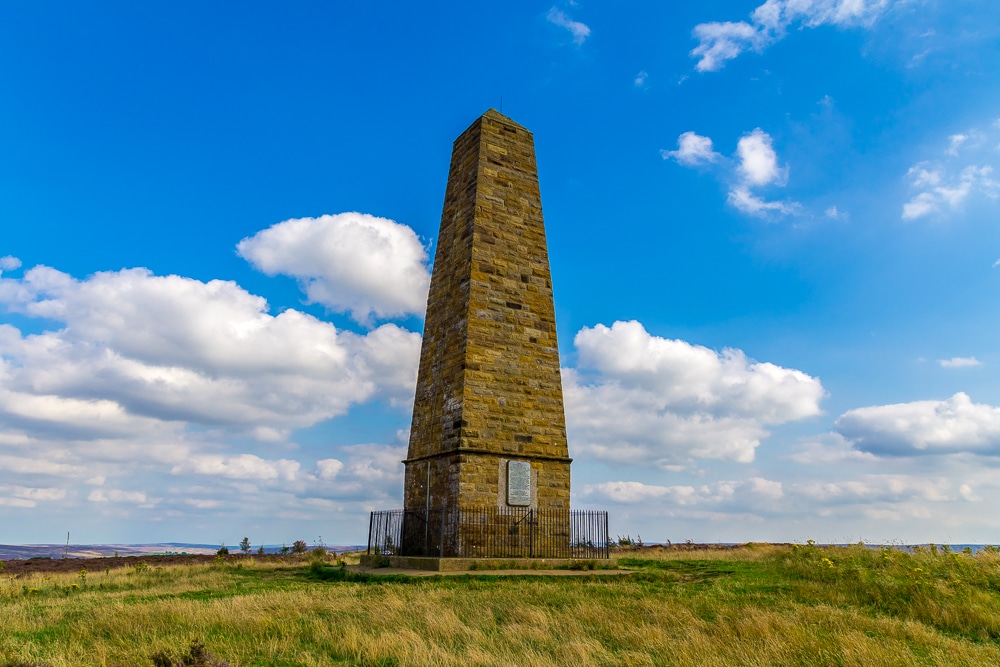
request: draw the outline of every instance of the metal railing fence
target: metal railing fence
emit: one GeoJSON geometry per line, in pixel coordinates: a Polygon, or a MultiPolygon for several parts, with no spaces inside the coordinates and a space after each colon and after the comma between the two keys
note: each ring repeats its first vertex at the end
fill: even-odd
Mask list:
{"type": "Polygon", "coordinates": [[[454,508],[425,510],[388,510],[372,512],[370,517],[368,555],[388,555],[478,558],[567,558],[588,559],[609,558],[608,517],[607,511],[512,508],[454,508]]]}

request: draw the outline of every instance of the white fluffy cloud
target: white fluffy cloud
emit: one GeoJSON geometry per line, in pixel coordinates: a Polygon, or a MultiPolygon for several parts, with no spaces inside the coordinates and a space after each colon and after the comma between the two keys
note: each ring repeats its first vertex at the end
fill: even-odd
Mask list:
{"type": "Polygon", "coordinates": [[[406,457],[407,449],[405,445],[373,444],[342,446],[338,451],[344,459],[323,459],[316,462],[315,470],[310,472],[298,472],[296,480],[303,485],[302,495],[316,499],[337,500],[359,498],[369,501],[376,498],[393,499],[388,502],[397,502],[403,488],[404,467],[401,461],[406,457]]]}
{"type": "Polygon", "coordinates": [[[793,201],[767,201],[752,189],[768,186],[783,186],[787,183],[788,167],[779,165],[777,154],[773,146],[773,138],[761,129],[757,128],[738,139],[735,160],[729,160],[713,150],[713,143],[711,139],[689,131],[678,136],[678,150],[660,150],[663,159],[673,159],[684,166],[695,167],[712,164],[720,165],[726,173],[724,179],[730,182],[727,202],[738,210],[749,215],[765,217],[771,214],[789,215],[799,213],[802,205],[793,201]]]}
{"type": "Polygon", "coordinates": [[[326,480],[332,480],[343,470],[344,464],[337,459],[324,459],[317,461],[316,465],[317,469],[316,474],[319,479],[326,480]]]}
{"type": "Polygon", "coordinates": [[[837,431],[850,440],[860,450],[883,456],[905,456],[923,454],[944,454],[966,452],[990,455],[1000,455],[1000,408],[974,403],[968,395],[960,392],[945,400],[932,400],[858,408],[844,413],[836,422],[837,431]]]}
{"type": "Polygon", "coordinates": [[[929,215],[958,208],[975,191],[995,199],[1000,191],[1000,182],[995,181],[992,176],[993,170],[990,165],[970,165],[964,168],[957,174],[952,174],[943,168],[936,168],[925,162],[911,167],[907,175],[911,181],[911,187],[918,191],[903,207],[902,216],[903,220],[912,220],[929,215]]]}
{"type": "Polygon", "coordinates": [[[291,481],[295,479],[302,465],[297,461],[285,459],[275,460],[266,460],[250,454],[237,455],[239,456],[203,455],[192,456],[174,467],[171,472],[178,474],[188,472],[222,478],[265,481],[270,480],[278,480],[291,481]]]}
{"type": "Polygon", "coordinates": [[[661,154],[664,159],[674,158],[678,163],[688,166],[697,166],[705,163],[717,161],[722,156],[713,150],[713,141],[708,137],[702,136],[692,131],[688,131],[681,134],[678,138],[678,149],[673,151],[661,150],[661,154]]]}
{"type": "Polygon", "coordinates": [[[737,146],[737,151],[740,161],[739,169],[746,183],[756,186],[766,185],[775,182],[780,183],[784,181],[788,171],[779,167],[771,136],[759,128],[755,128],[752,132],[741,137],[737,146]]]}
{"type": "Polygon", "coordinates": [[[573,20],[564,12],[556,7],[552,7],[546,14],[546,19],[551,23],[567,30],[572,34],[574,43],[580,46],[588,38],[591,32],[590,28],[585,24],[581,22],[573,20]]]}
{"type": "Polygon", "coordinates": [[[820,414],[819,402],[824,393],[819,381],[797,370],[749,360],[741,350],[726,349],[722,353],[678,340],[670,340],[650,335],[640,323],[632,321],[581,329],[574,341],[579,353],[579,370],[564,369],[564,386],[568,424],[575,451],[592,458],[638,465],[652,464],[667,469],[686,466],[696,459],[715,459],[748,462],[754,459],[754,450],[768,433],[765,425],[779,424],[820,414]]]}
{"type": "Polygon", "coordinates": [[[749,21],[729,22],[714,22],[699,24],[692,31],[699,44],[690,52],[692,57],[698,58],[696,69],[703,72],[719,70],[730,60],[749,50],[760,52],[784,37],[789,27],[796,25],[810,28],[828,24],[840,26],[871,25],[889,6],[890,0],[768,0],[752,12],[749,21]]]}
{"type": "Polygon", "coordinates": [[[738,140],[737,151],[739,161],[738,172],[742,181],[730,189],[727,202],[748,215],[761,216],[771,213],[786,215],[797,213],[801,207],[796,201],[768,201],[752,192],[751,188],[769,185],[784,186],[787,181],[788,168],[779,166],[777,155],[773,147],[773,138],[759,127],[738,140]]]}
{"type": "Polygon", "coordinates": [[[296,278],[312,303],[318,303],[338,312],[349,312],[356,321],[365,323],[373,316],[381,318],[423,314],[430,280],[427,252],[411,228],[387,219],[360,213],[343,213],[315,218],[292,219],[277,224],[238,243],[238,252],[256,268],[269,275],[281,274],[296,278]]]}
{"type": "Polygon", "coordinates": [[[15,270],[21,266],[21,262],[18,258],[11,256],[0,257],[0,275],[2,275],[3,271],[10,271],[15,270]]]}
{"type": "Polygon", "coordinates": [[[941,157],[922,161],[910,167],[906,176],[914,193],[902,208],[902,219],[913,220],[932,215],[941,215],[961,208],[970,197],[977,194],[992,199],[1000,198],[1000,182],[994,178],[994,166],[997,162],[995,145],[1000,136],[995,125],[982,130],[975,128],[949,136],[941,157]]]}

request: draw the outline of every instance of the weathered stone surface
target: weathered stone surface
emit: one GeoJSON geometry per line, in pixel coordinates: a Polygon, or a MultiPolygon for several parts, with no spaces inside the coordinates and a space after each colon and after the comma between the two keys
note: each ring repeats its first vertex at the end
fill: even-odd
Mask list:
{"type": "Polygon", "coordinates": [[[492,109],[477,120],[455,141],[431,281],[407,460],[404,504],[407,509],[507,507],[506,460],[527,461],[531,464],[531,509],[569,509],[570,475],[553,299],[532,133],[492,109]]]}

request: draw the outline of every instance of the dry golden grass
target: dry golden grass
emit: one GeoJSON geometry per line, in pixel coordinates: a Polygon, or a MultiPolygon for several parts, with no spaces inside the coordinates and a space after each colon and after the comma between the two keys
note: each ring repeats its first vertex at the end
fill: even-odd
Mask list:
{"type": "Polygon", "coordinates": [[[177,652],[199,637],[214,655],[232,665],[401,665],[570,665],[578,667],[613,665],[1000,665],[1000,563],[997,555],[904,554],[874,550],[756,546],[728,551],[643,551],[643,560],[622,560],[638,571],[632,575],[568,577],[434,577],[414,579],[354,578],[328,566],[316,577],[305,564],[186,566],[89,574],[13,580],[0,575],[0,665],[13,661],[43,661],[53,667],[99,665],[151,665],[150,656],[157,651],[177,652]]]}
{"type": "Polygon", "coordinates": [[[778,553],[785,553],[789,549],[788,545],[762,544],[751,543],[742,545],[722,547],[703,545],[650,546],[636,549],[624,548],[612,549],[614,558],[639,558],[653,560],[695,560],[718,561],[760,561],[769,559],[778,553]]]}

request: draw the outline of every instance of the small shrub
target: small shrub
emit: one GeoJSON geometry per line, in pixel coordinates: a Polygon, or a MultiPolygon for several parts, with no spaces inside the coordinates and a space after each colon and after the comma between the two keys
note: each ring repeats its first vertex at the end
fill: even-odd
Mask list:
{"type": "Polygon", "coordinates": [[[292,553],[297,554],[307,553],[307,543],[303,540],[296,540],[292,546],[292,553]]]}
{"type": "MultiPolygon", "coordinates": [[[[631,547],[640,548],[644,546],[644,542],[642,541],[641,536],[637,535],[637,539],[633,540],[630,535],[625,536],[618,536],[617,541],[617,547],[631,547]]],[[[615,545],[613,541],[611,545],[615,545]]]]}
{"type": "Polygon", "coordinates": [[[217,555],[220,556],[225,556],[229,555],[229,550],[225,543],[222,543],[217,551],[217,555]]]}
{"type": "Polygon", "coordinates": [[[329,552],[321,535],[314,541],[310,556],[314,559],[317,559],[324,562],[330,552],[329,552]]]}
{"type": "Polygon", "coordinates": [[[248,555],[250,551],[251,547],[249,538],[245,536],[240,543],[240,548],[242,552],[243,550],[244,555],[248,555]]]}
{"type": "Polygon", "coordinates": [[[286,555],[289,553],[290,549],[288,546],[283,543],[279,553],[282,555],[286,555]]]}

